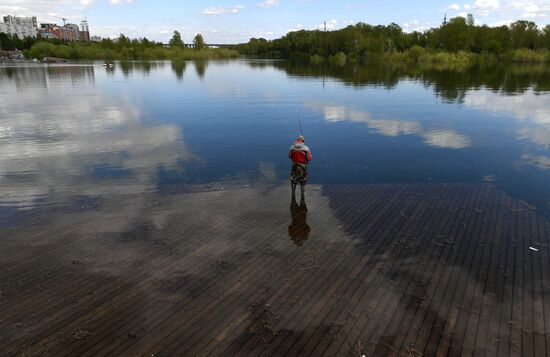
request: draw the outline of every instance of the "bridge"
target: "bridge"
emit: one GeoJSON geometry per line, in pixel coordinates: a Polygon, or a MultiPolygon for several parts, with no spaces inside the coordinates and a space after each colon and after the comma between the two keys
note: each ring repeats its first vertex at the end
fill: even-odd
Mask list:
{"type": "MultiPolygon", "coordinates": [[[[211,43],[209,44],[204,44],[205,47],[210,48],[232,48],[237,46],[240,44],[227,44],[215,43],[211,43]]],[[[187,48],[195,48],[195,44],[191,43],[186,43],[183,45],[187,48]]],[[[164,47],[170,47],[170,45],[168,44],[163,44],[164,47]]]]}

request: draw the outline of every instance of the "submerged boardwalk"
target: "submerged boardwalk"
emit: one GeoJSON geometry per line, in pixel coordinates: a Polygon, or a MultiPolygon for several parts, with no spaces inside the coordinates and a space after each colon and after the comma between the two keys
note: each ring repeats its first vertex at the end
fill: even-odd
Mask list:
{"type": "Polygon", "coordinates": [[[408,185],[341,185],[309,186],[307,206],[291,205],[288,186],[231,187],[183,192],[172,195],[145,194],[79,201],[75,204],[2,214],[0,220],[0,356],[64,355],[95,356],[105,355],[152,356],[202,355],[423,356],[545,356],[550,355],[550,223],[526,203],[518,201],[489,184],[412,184],[408,185]]]}

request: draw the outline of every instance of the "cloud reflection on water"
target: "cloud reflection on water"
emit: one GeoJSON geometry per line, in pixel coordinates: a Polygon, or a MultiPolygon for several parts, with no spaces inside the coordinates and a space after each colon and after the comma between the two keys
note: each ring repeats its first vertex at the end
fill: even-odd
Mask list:
{"type": "Polygon", "coordinates": [[[93,77],[82,77],[79,70],[74,70],[75,78],[71,77],[71,69],[64,71],[64,77],[60,77],[44,68],[38,71],[34,67],[32,71],[22,71],[25,80],[37,76],[37,83],[48,83],[53,80],[62,82],[54,86],[28,85],[23,92],[18,93],[12,89],[20,86],[21,80],[18,76],[19,71],[15,71],[11,77],[1,76],[0,89],[0,167],[0,206],[33,207],[38,200],[52,199],[56,202],[65,202],[75,194],[94,196],[112,194],[137,193],[154,190],[157,183],[156,173],[157,167],[176,167],[178,162],[195,158],[185,146],[180,128],[173,124],[148,124],[141,121],[139,110],[127,101],[110,98],[93,87],[93,77]],[[59,88],[68,85],[69,89],[59,88]],[[76,92],[80,95],[71,95],[76,92]]]}
{"type": "Polygon", "coordinates": [[[529,154],[525,154],[521,157],[525,162],[531,165],[539,168],[543,170],[547,170],[550,169],[550,157],[546,156],[540,156],[529,154]]]}
{"type": "Polygon", "coordinates": [[[348,121],[366,124],[370,128],[379,134],[386,136],[393,137],[404,135],[415,135],[421,137],[427,145],[440,148],[457,149],[462,149],[471,146],[471,140],[466,136],[449,129],[443,129],[429,130],[423,129],[421,124],[417,121],[413,121],[390,119],[373,119],[370,114],[343,106],[332,106],[320,102],[310,101],[305,102],[306,107],[324,115],[325,119],[330,122],[348,121]]]}
{"type": "Polygon", "coordinates": [[[468,92],[463,103],[467,106],[477,110],[488,111],[494,113],[503,113],[508,114],[521,123],[517,133],[520,139],[526,139],[535,144],[546,146],[550,144],[550,103],[540,95],[531,90],[516,96],[502,96],[501,94],[485,90],[468,92]]]}

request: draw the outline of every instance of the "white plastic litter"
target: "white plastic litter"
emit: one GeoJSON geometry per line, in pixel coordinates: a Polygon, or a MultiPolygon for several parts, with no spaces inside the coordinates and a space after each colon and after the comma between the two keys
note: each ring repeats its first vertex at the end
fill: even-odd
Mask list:
{"type": "Polygon", "coordinates": [[[529,247],[530,250],[537,252],[540,251],[538,249],[533,247],[529,247]]]}

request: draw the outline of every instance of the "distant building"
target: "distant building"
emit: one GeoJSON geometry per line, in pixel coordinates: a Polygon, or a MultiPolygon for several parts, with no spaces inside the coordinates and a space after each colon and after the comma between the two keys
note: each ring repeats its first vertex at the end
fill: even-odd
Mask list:
{"type": "Polygon", "coordinates": [[[39,33],[42,37],[52,39],[63,39],[62,28],[63,27],[56,25],[58,24],[50,23],[42,23],[40,26],[39,33]]]}
{"type": "Polygon", "coordinates": [[[44,39],[58,39],[58,38],[55,34],[45,31],[42,29],[38,29],[38,35],[44,39]]]}
{"type": "Polygon", "coordinates": [[[74,42],[75,41],[79,41],[80,39],[80,29],[78,25],[76,24],[66,24],[64,27],[64,33],[65,37],[63,39],[66,41],[74,42]]]}
{"type": "Polygon", "coordinates": [[[81,41],[88,42],[90,41],[90,37],[89,28],[88,24],[86,20],[85,20],[81,22],[80,27],[81,29],[79,34],[80,40],[81,41]]]}
{"type": "Polygon", "coordinates": [[[3,17],[3,23],[0,23],[0,33],[6,33],[11,35],[16,36],[21,39],[28,37],[36,37],[38,33],[37,21],[36,17],[17,17],[9,15],[3,17]]]}
{"type": "Polygon", "coordinates": [[[64,41],[72,42],[81,40],[80,33],[80,29],[78,25],[74,24],[67,24],[64,26],[60,26],[56,24],[46,23],[41,25],[39,32],[43,37],[48,38],[55,38],[64,41]]]}
{"type": "MultiPolygon", "coordinates": [[[[38,29],[38,35],[45,39],[59,39],[54,30],[54,28],[59,27],[55,24],[51,23],[42,23],[38,29]]],[[[60,34],[60,31],[57,31],[58,34],[60,34]]]]}
{"type": "Polygon", "coordinates": [[[93,42],[101,42],[102,40],[103,39],[99,36],[91,36],[90,40],[93,42]]]}

